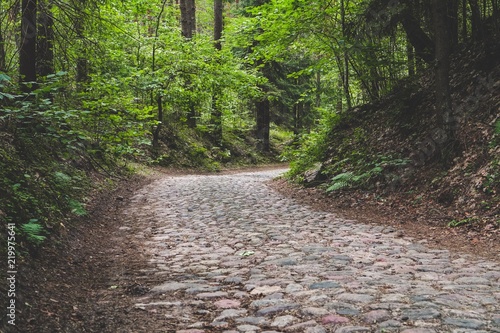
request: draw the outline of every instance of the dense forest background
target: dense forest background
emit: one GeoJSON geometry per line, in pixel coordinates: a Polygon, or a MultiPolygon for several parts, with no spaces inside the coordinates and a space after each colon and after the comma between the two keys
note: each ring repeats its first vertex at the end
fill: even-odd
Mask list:
{"type": "Polygon", "coordinates": [[[130,162],[217,170],[226,165],[286,161],[291,162],[290,178],[322,187],[334,194],[352,190],[373,191],[378,194],[408,193],[418,187],[437,197],[441,204],[461,206],[461,210],[448,218],[457,225],[470,223],[479,209],[497,229],[499,222],[499,121],[500,9],[498,0],[314,0],[212,0],[148,1],[73,0],[3,0],[0,5],[0,216],[3,233],[7,223],[15,223],[20,233],[19,242],[26,248],[33,248],[75,216],[84,216],[91,188],[108,186],[111,180],[126,176],[131,170],[130,162]],[[472,199],[473,207],[463,208],[472,199]]]}

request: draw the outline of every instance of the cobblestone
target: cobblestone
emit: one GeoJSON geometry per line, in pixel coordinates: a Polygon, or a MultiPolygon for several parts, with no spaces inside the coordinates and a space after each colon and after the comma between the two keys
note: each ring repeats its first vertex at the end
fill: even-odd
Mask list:
{"type": "Polygon", "coordinates": [[[265,182],[279,175],[281,170],[213,176],[199,175],[167,177],[144,188],[133,198],[134,203],[126,212],[127,224],[138,220],[148,226],[146,232],[136,235],[138,242],[146,243],[150,269],[144,271],[144,280],[150,279],[151,292],[141,297],[134,308],[146,309],[169,314],[169,318],[183,318],[176,323],[176,333],[241,332],[275,333],[298,332],[322,333],[387,332],[410,333],[469,332],[500,332],[500,263],[475,259],[470,256],[453,256],[448,251],[427,248],[425,243],[403,237],[390,227],[370,225],[339,218],[330,213],[316,211],[281,196],[266,187],[265,182]]]}

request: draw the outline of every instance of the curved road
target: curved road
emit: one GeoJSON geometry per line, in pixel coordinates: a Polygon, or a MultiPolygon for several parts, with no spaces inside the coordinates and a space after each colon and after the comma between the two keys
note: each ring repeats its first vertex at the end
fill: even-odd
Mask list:
{"type": "Polygon", "coordinates": [[[134,310],[147,312],[163,320],[156,323],[155,331],[183,333],[294,332],[318,333],[383,332],[424,333],[443,332],[500,332],[500,263],[451,254],[446,250],[429,249],[421,242],[402,237],[391,227],[367,225],[339,218],[329,213],[316,211],[281,196],[266,187],[265,182],[279,175],[284,170],[273,170],[214,176],[180,176],[165,178],[143,188],[132,200],[132,204],[125,212],[126,224],[139,222],[145,229],[133,237],[145,245],[150,262],[141,279],[151,290],[135,299],[134,310]]]}

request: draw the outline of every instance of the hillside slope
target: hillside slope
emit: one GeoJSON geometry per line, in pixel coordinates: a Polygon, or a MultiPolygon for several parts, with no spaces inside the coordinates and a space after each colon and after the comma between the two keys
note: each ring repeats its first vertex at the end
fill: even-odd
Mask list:
{"type": "Polygon", "coordinates": [[[500,45],[465,49],[454,58],[451,80],[457,135],[455,146],[451,149],[439,146],[440,136],[444,132],[438,125],[434,103],[433,75],[431,70],[420,78],[403,82],[398,89],[375,104],[370,104],[355,108],[333,119],[331,125],[314,145],[309,143],[301,156],[308,156],[292,163],[291,177],[308,185],[325,189],[334,205],[340,208],[361,209],[367,206],[374,206],[381,210],[390,210],[404,220],[432,226],[460,227],[453,231],[468,234],[471,241],[477,242],[481,239],[500,241],[500,45]]]}

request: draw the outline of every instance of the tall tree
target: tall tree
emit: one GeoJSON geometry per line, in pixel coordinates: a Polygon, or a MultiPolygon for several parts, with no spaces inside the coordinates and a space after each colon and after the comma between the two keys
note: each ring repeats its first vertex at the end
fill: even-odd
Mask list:
{"type": "Polygon", "coordinates": [[[221,41],[223,29],[223,0],[214,0],[214,39],[215,47],[218,51],[222,49],[222,45],[221,41]]]}
{"type": "MultiPolygon", "coordinates": [[[[37,20],[36,16],[37,10],[37,0],[22,0],[21,43],[19,58],[21,82],[36,82],[37,78],[36,67],[36,48],[37,26],[37,20]]],[[[30,83],[21,85],[22,91],[29,92],[35,89],[35,84],[28,84],[30,83]]]]}
{"type": "MultiPolygon", "coordinates": [[[[212,131],[212,139],[214,143],[220,146],[222,143],[222,113],[220,108],[219,101],[220,90],[218,82],[215,81],[213,85],[214,85],[214,89],[212,99],[212,109],[211,120],[213,128],[212,131]]],[[[217,51],[222,51],[222,43],[221,41],[223,29],[223,0],[214,0],[214,46],[217,51]]]]}
{"type": "Polygon", "coordinates": [[[450,57],[453,41],[450,35],[452,35],[449,12],[453,4],[456,0],[432,0],[432,7],[434,27],[435,43],[435,54],[436,60],[435,71],[436,81],[435,85],[436,91],[436,105],[439,118],[441,121],[441,126],[446,132],[448,141],[454,138],[453,127],[452,103],[450,88],[450,80],[449,76],[450,68],[450,57]]]}
{"type": "Polygon", "coordinates": [[[469,2],[471,9],[471,13],[472,13],[471,17],[472,39],[475,41],[479,41],[483,39],[484,35],[482,18],[481,17],[481,12],[480,7],[477,0],[469,0],[469,2]]]}
{"type": "Polygon", "coordinates": [[[54,72],[54,52],[53,48],[54,40],[54,23],[52,13],[52,0],[39,0],[38,30],[37,39],[38,37],[37,48],[37,68],[39,76],[46,76],[54,72]]]}
{"type": "MultiPolygon", "coordinates": [[[[195,0],[180,0],[181,22],[181,28],[183,37],[187,40],[191,40],[192,39],[196,29],[196,9],[195,0]]],[[[196,115],[195,104],[191,100],[188,106],[187,123],[190,128],[196,128],[196,115]]],[[[189,79],[186,83],[189,89],[192,83],[189,79]]]]}
{"type": "Polygon", "coordinates": [[[350,93],[350,82],[349,84],[350,76],[349,61],[350,61],[349,57],[349,53],[346,46],[345,41],[346,36],[347,38],[346,15],[346,10],[347,0],[340,0],[340,6],[341,24],[343,43],[343,59],[338,63],[342,63],[341,70],[340,69],[343,84],[344,96],[346,98],[347,108],[350,109],[352,105],[350,93]]]}
{"type": "Polygon", "coordinates": [[[3,37],[2,26],[2,22],[0,19],[0,71],[6,71],[6,61],[5,42],[3,37]]]}
{"type": "Polygon", "coordinates": [[[181,22],[182,35],[187,39],[191,39],[193,36],[196,29],[196,9],[195,0],[180,0],[181,22]]]}
{"type": "Polygon", "coordinates": [[[266,93],[261,99],[257,100],[255,104],[256,108],[256,131],[257,145],[257,149],[263,152],[268,152],[270,149],[270,141],[269,137],[270,133],[270,102],[266,93]]]}
{"type": "Polygon", "coordinates": [[[86,19],[85,10],[86,0],[74,0],[74,7],[77,13],[76,17],[74,19],[73,24],[73,28],[76,34],[76,37],[79,43],[79,48],[77,57],[76,62],[76,78],[77,82],[82,83],[88,82],[89,78],[89,68],[88,64],[89,60],[87,54],[85,46],[85,28],[84,23],[86,19]]]}

